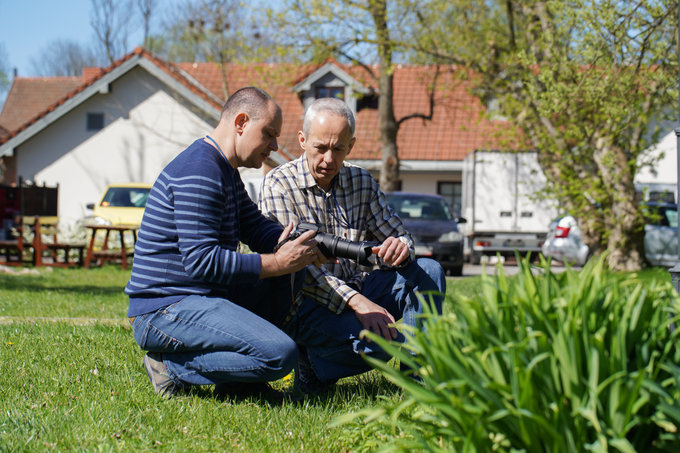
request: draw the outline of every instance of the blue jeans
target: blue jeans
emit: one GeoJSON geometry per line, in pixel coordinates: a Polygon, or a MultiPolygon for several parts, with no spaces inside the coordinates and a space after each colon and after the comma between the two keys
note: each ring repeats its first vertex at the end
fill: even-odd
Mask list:
{"type": "MultiPolygon", "coordinates": [[[[352,310],[348,308],[338,315],[308,296],[299,306],[296,314],[284,329],[298,344],[306,348],[312,368],[321,381],[330,382],[367,371],[372,368],[362,359],[362,353],[385,360],[391,358],[374,343],[359,339],[359,335],[363,327],[352,310]]],[[[441,312],[441,305],[446,289],[445,273],[439,263],[429,258],[421,258],[403,269],[386,271],[378,270],[371,272],[364,281],[361,294],[373,302],[385,308],[396,320],[403,319],[404,324],[420,327],[418,316],[423,313],[423,305],[415,292],[433,292],[432,299],[438,312],[441,312]]],[[[404,337],[400,334],[396,341],[404,342],[404,337]]],[[[423,294],[426,300],[430,299],[429,295],[423,294]]]]}
{"type": "Polygon", "coordinates": [[[228,382],[263,382],[277,380],[287,375],[297,362],[298,354],[295,342],[279,328],[259,315],[242,306],[253,308],[253,300],[264,301],[263,306],[291,301],[290,285],[287,292],[281,291],[273,293],[268,289],[261,291],[256,287],[243,288],[232,300],[195,295],[189,296],[170,306],[136,317],[133,323],[134,338],[142,349],[160,353],[169,376],[180,386],[217,384],[228,382]]]}

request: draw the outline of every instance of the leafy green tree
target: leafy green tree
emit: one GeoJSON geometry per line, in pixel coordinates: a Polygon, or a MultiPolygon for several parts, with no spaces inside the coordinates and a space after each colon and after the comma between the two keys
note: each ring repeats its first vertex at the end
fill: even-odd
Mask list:
{"type": "Polygon", "coordinates": [[[617,269],[636,270],[645,264],[643,243],[644,221],[633,180],[644,159],[643,152],[659,138],[661,122],[670,118],[677,99],[677,1],[673,0],[544,0],[428,0],[413,3],[418,20],[409,50],[426,61],[453,63],[470,68],[475,78],[477,94],[491,106],[490,113],[504,116],[519,128],[521,134],[507,138],[525,147],[539,150],[539,161],[548,179],[548,193],[580,220],[586,243],[597,253],[607,249],[610,253],[610,265],[617,269]]]}
{"type": "MultiPolygon", "coordinates": [[[[416,2],[401,0],[289,0],[270,12],[276,24],[273,28],[279,32],[280,51],[284,53],[297,53],[303,61],[321,62],[331,57],[361,66],[377,85],[379,94],[378,103],[382,159],[380,178],[381,188],[388,192],[398,189],[399,177],[399,161],[397,139],[399,128],[404,122],[414,118],[432,119],[433,102],[430,102],[430,112],[413,112],[397,119],[394,112],[393,87],[395,60],[405,50],[404,43],[412,38],[409,33],[416,21],[416,2]],[[378,67],[374,69],[375,62],[378,67]]],[[[434,90],[428,93],[433,100],[434,90]]]]}

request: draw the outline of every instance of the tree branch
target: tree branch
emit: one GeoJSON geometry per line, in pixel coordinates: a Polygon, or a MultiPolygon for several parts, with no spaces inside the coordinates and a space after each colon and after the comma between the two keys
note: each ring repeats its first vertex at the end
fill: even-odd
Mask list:
{"type": "Polygon", "coordinates": [[[361,67],[368,72],[371,77],[377,81],[378,77],[370,66],[362,61],[354,57],[342,50],[340,46],[333,46],[328,49],[332,52],[335,53],[349,60],[353,63],[361,67]]]}
{"type": "Polygon", "coordinates": [[[425,120],[432,120],[434,115],[435,99],[435,95],[437,82],[440,72],[440,65],[436,63],[435,69],[435,73],[433,77],[432,83],[432,87],[429,93],[429,114],[417,113],[413,113],[405,116],[397,120],[397,127],[399,127],[405,122],[411,119],[419,118],[425,120]]]}

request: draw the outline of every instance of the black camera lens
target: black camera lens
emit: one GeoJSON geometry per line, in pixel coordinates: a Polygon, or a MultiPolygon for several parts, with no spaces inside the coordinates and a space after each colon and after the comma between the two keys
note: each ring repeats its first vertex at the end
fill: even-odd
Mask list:
{"type": "Polygon", "coordinates": [[[372,245],[367,242],[356,242],[343,239],[334,235],[323,233],[318,233],[315,237],[320,251],[327,257],[334,257],[351,259],[356,261],[360,264],[367,265],[372,265],[368,259],[372,253],[372,245]]]}
{"type": "Polygon", "coordinates": [[[297,227],[296,231],[288,239],[297,237],[304,232],[310,230],[316,232],[315,239],[317,242],[319,250],[327,257],[347,258],[355,261],[362,265],[369,266],[373,265],[369,259],[372,254],[372,247],[376,244],[364,241],[357,242],[346,240],[331,234],[318,232],[319,229],[317,225],[305,222],[301,222],[297,227]]]}

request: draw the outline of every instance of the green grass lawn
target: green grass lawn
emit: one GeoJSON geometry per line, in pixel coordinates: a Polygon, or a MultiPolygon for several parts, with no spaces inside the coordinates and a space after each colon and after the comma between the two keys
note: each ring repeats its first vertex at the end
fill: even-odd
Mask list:
{"type": "MultiPolygon", "coordinates": [[[[122,291],[130,273],[113,266],[91,269],[41,269],[38,275],[0,275],[0,451],[84,451],[101,450],[138,451],[158,449],[165,451],[353,451],[380,444],[381,433],[359,431],[355,428],[328,426],[338,416],[379,404],[383,398],[398,399],[401,392],[377,372],[342,380],[328,397],[273,405],[256,399],[219,401],[212,398],[209,388],[197,390],[188,395],[165,401],[154,395],[142,365],[143,353],[135,343],[126,318],[127,298],[122,291]]],[[[474,280],[460,280],[449,289],[472,288],[474,280]]],[[[280,389],[291,385],[291,380],[280,380],[274,385],[280,389]]]]}
{"type": "MultiPolygon", "coordinates": [[[[290,402],[274,405],[255,399],[219,401],[212,398],[209,388],[199,389],[186,395],[166,401],[154,395],[142,365],[143,353],[135,343],[126,320],[127,298],[122,291],[130,272],[108,266],[94,269],[41,269],[39,275],[20,275],[0,274],[0,451],[140,451],[151,450],[174,451],[278,451],[359,451],[376,449],[388,433],[377,432],[370,426],[330,425],[339,416],[400,399],[401,392],[376,371],[358,377],[341,380],[329,396],[296,403],[290,402]]],[[[452,303],[457,293],[469,294],[478,290],[479,278],[449,281],[447,303],[452,303]]],[[[669,278],[664,270],[654,270],[645,274],[651,279],[669,278]]],[[[280,380],[274,386],[284,388],[291,384],[291,380],[280,380]]]]}

